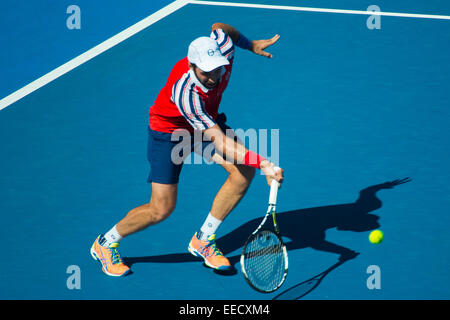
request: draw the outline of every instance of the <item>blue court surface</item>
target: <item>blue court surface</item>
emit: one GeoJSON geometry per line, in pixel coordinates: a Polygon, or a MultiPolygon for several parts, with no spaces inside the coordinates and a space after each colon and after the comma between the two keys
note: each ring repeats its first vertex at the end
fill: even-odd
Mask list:
{"type": "Polygon", "coordinates": [[[192,300],[401,299],[431,299],[446,300],[450,298],[450,214],[450,130],[450,3],[445,1],[330,1],[249,0],[250,6],[230,6],[228,1],[195,3],[163,1],[77,1],[81,18],[80,29],[67,28],[69,1],[1,2],[0,109],[0,299],[113,299],[192,300]],[[177,207],[169,219],[121,241],[120,252],[134,272],[125,278],[107,277],[88,252],[96,236],[109,230],[132,209],[150,200],[151,186],[146,182],[149,166],[146,158],[148,111],[174,64],[186,55],[189,43],[198,36],[208,36],[213,22],[229,23],[251,39],[267,39],[278,33],[282,38],[269,50],[275,57],[270,60],[236,48],[232,78],[220,106],[232,128],[279,130],[279,165],[285,169],[285,181],[278,194],[278,216],[281,232],[288,244],[289,274],[282,288],[268,295],[253,291],[243,279],[238,259],[244,242],[266,212],[269,189],[263,176],[257,175],[244,199],[218,229],[218,245],[236,267],[236,272],[224,275],[214,272],[187,251],[189,240],[204,221],[216,193],[227,177],[220,165],[197,164],[185,165],[181,174],[177,207]],[[384,231],[384,240],[379,246],[368,242],[368,234],[376,228],[384,231]],[[366,11],[370,3],[393,15],[372,16],[351,11],[366,11]],[[80,63],[77,58],[98,45],[102,49],[80,63]],[[52,78],[48,74],[68,63],[68,68],[52,78]],[[155,13],[148,27],[136,24],[155,13]],[[341,13],[317,8],[347,10],[341,13]],[[115,36],[128,29],[122,40],[115,36]],[[114,39],[109,48],[104,41],[114,39]]]}

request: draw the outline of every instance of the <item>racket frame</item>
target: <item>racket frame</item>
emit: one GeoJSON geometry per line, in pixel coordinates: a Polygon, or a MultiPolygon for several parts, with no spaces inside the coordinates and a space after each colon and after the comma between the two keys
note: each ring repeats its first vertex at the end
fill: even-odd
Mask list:
{"type": "Polygon", "coordinates": [[[248,284],[254,289],[259,292],[264,293],[270,293],[275,291],[281,287],[285,280],[287,276],[288,268],[288,259],[287,250],[285,245],[282,239],[276,219],[276,204],[278,187],[279,187],[277,180],[272,180],[270,191],[269,202],[268,209],[263,219],[259,225],[252,233],[246,241],[243,247],[242,253],[240,259],[241,269],[245,279],[248,284]],[[283,277],[278,285],[274,288],[270,290],[263,290],[257,287],[250,281],[244,266],[245,256],[245,251],[248,243],[252,241],[256,234],[261,231],[266,231],[270,232],[276,236],[279,240],[282,246],[282,249],[285,262],[285,267],[283,277]],[[267,228],[263,228],[270,214],[272,216],[272,220],[274,228],[274,231],[267,228]]]}

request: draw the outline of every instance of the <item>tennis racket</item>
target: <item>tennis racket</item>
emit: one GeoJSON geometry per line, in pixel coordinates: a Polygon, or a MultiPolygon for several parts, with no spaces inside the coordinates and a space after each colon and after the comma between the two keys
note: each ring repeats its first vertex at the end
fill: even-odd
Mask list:
{"type": "Polygon", "coordinates": [[[281,287],[286,278],[288,269],[288,257],[286,247],[282,240],[276,220],[276,203],[279,184],[276,180],[272,180],[271,184],[268,209],[266,214],[257,229],[250,235],[244,245],[240,260],[243,275],[249,285],[254,289],[263,293],[269,293],[274,291],[281,287]],[[266,223],[270,215],[272,216],[273,228],[269,228],[270,223],[266,223]]]}

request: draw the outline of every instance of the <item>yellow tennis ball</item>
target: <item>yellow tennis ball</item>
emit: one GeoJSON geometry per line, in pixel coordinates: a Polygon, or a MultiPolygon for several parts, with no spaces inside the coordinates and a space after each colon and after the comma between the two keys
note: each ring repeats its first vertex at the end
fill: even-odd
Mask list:
{"type": "Polygon", "coordinates": [[[369,236],[369,241],[374,244],[378,244],[382,242],[384,236],[382,231],[380,230],[375,230],[371,232],[369,236]]]}

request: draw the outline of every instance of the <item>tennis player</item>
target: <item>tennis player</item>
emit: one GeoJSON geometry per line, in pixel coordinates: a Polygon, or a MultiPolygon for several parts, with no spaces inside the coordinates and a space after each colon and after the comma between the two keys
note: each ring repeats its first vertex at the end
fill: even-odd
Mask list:
{"type": "Polygon", "coordinates": [[[187,57],[177,62],[173,68],[166,84],[159,94],[154,104],[150,109],[148,145],[148,158],[151,169],[148,179],[152,186],[152,190],[150,202],[133,209],[109,231],[98,236],[91,248],[92,257],[101,262],[103,272],[111,276],[123,276],[129,273],[130,269],[122,260],[118,252],[119,243],[123,238],[165,220],[173,211],[176,204],[178,182],[183,163],[174,162],[172,151],[179,141],[173,139],[174,132],[185,130],[194,136],[194,131],[203,133],[205,142],[200,144],[203,151],[212,142],[214,146],[209,159],[221,165],[228,173],[228,177],[214,199],[211,209],[204,222],[193,236],[187,248],[194,255],[204,259],[205,265],[218,270],[229,270],[231,266],[229,261],[217,247],[215,241],[216,230],[227,216],[244,196],[258,168],[265,175],[269,186],[273,178],[281,183],[283,179],[283,170],[274,171],[274,164],[246,148],[239,140],[224,133],[229,128],[225,123],[226,117],[218,112],[222,95],[228,84],[233,66],[235,46],[268,58],[273,56],[264,50],[278,41],[279,35],[267,40],[249,40],[232,26],[221,23],[214,23],[209,37],[199,37],[190,44],[187,57]]]}

